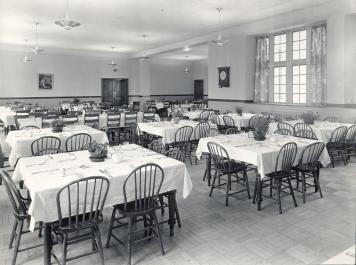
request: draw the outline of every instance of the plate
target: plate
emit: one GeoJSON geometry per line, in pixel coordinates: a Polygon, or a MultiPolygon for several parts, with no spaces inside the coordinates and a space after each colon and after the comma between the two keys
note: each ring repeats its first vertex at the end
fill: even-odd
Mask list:
{"type": "Polygon", "coordinates": [[[103,162],[105,159],[105,157],[94,157],[90,156],[89,159],[93,162],[103,162]]]}

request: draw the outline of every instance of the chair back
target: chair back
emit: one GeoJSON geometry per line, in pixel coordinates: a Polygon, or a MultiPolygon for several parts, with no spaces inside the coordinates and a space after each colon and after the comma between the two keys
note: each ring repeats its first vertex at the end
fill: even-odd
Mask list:
{"type": "Polygon", "coordinates": [[[296,123],[293,128],[294,133],[295,135],[298,131],[302,130],[306,130],[313,131],[311,127],[308,125],[302,122],[298,122],[300,123],[296,123]]]}
{"type": "Polygon", "coordinates": [[[293,136],[293,132],[287,129],[279,129],[274,132],[276,134],[284,135],[288,135],[293,136]]]}
{"type": "Polygon", "coordinates": [[[155,112],[153,111],[146,111],[148,112],[144,112],[143,115],[143,122],[151,122],[155,121],[155,112]]]}
{"type": "Polygon", "coordinates": [[[66,125],[74,124],[78,122],[78,115],[74,114],[66,114],[68,115],[64,115],[62,118],[63,123],[66,125]]]}
{"type": "Polygon", "coordinates": [[[193,127],[189,126],[183,126],[176,131],[175,136],[175,142],[178,143],[183,143],[187,144],[190,140],[193,132],[193,127]]]}
{"type": "Polygon", "coordinates": [[[120,126],[121,116],[121,112],[114,111],[116,112],[108,112],[107,117],[107,128],[119,128],[120,126]]]}
{"type": "Polygon", "coordinates": [[[356,125],[351,125],[353,126],[350,126],[347,130],[345,137],[345,143],[350,145],[354,145],[356,142],[356,125]]]}
{"type": "Polygon", "coordinates": [[[341,126],[337,128],[332,132],[331,139],[330,137],[329,143],[336,144],[334,143],[341,144],[344,142],[346,136],[347,128],[346,126],[341,126]]]}
{"type": "Polygon", "coordinates": [[[140,166],[133,170],[130,174],[126,179],[123,186],[124,200],[124,211],[127,211],[129,202],[133,203],[134,211],[137,212],[142,212],[152,210],[157,208],[157,200],[164,178],[164,174],[163,169],[158,165],[153,163],[149,163],[140,166]]]}
{"type": "Polygon", "coordinates": [[[134,124],[130,126],[130,130],[132,139],[132,142],[138,145],[143,145],[143,140],[141,131],[138,125],[136,124],[134,124]]]}
{"type": "Polygon", "coordinates": [[[214,128],[210,128],[209,131],[209,137],[212,137],[220,135],[220,134],[219,130],[214,128]]]}
{"type": "Polygon", "coordinates": [[[149,149],[157,153],[163,154],[165,150],[165,146],[164,145],[161,141],[157,140],[153,140],[155,141],[152,141],[148,147],[148,149],[149,149]]]}
{"type": "Polygon", "coordinates": [[[62,141],[58,138],[53,136],[45,136],[33,141],[31,145],[31,148],[32,156],[39,156],[51,154],[56,154],[60,152],[61,142],[62,141]]]}
{"type": "Polygon", "coordinates": [[[47,128],[51,126],[52,121],[56,120],[57,118],[57,116],[53,115],[47,115],[49,114],[42,116],[42,128],[47,128]]]}
{"type": "Polygon", "coordinates": [[[210,155],[211,158],[215,166],[216,170],[222,173],[224,172],[231,171],[231,161],[227,152],[225,148],[218,144],[214,142],[208,142],[207,144],[210,155]]]}
{"type": "Polygon", "coordinates": [[[318,140],[318,139],[313,130],[311,128],[309,129],[301,129],[295,132],[294,135],[296,137],[305,138],[307,139],[318,140]]]}
{"type": "Polygon", "coordinates": [[[200,122],[194,129],[194,139],[198,139],[207,137],[209,136],[209,132],[210,126],[208,122],[204,121],[202,122],[200,122]]]}
{"type": "Polygon", "coordinates": [[[335,123],[339,122],[339,119],[336,117],[326,117],[325,119],[324,117],[324,121],[335,123]]]}
{"type": "Polygon", "coordinates": [[[96,128],[98,128],[99,120],[99,113],[85,113],[84,116],[84,125],[86,125],[96,128]]]}
{"type": "Polygon", "coordinates": [[[165,156],[175,159],[179,161],[184,162],[184,157],[183,152],[177,149],[171,149],[169,150],[164,153],[165,156]]]}
{"type": "Polygon", "coordinates": [[[290,175],[296,157],[297,151],[297,144],[293,142],[289,142],[289,143],[284,144],[281,148],[277,156],[275,168],[275,172],[273,173],[277,174],[278,172],[282,172],[283,175],[290,175]]]}
{"type": "Polygon", "coordinates": [[[9,174],[4,170],[0,169],[0,177],[3,180],[5,187],[15,218],[20,219],[25,219],[29,217],[28,212],[27,206],[26,205],[22,199],[21,195],[15,184],[9,174]]]}
{"type": "Polygon", "coordinates": [[[209,118],[209,120],[212,124],[221,125],[220,123],[220,119],[218,115],[214,112],[211,112],[209,118]]]}
{"type": "Polygon", "coordinates": [[[77,151],[86,150],[87,146],[87,144],[91,142],[91,137],[89,134],[83,133],[77,133],[79,134],[75,134],[68,138],[65,143],[66,151],[67,152],[72,152],[77,151]]]}
{"type": "Polygon", "coordinates": [[[29,118],[30,114],[28,110],[19,110],[17,111],[16,112],[16,117],[19,118],[29,118]]]}
{"type": "Polygon", "coordinates": [[[232,118],[232,117],[225,115],[224,114],[223,119],[225,126],[231,127],[235,127],[235,124],[233,119],[232,118]]]}
{"type": "Polygon", "coordinates": [[[225,131],[225,133],[226,135],[239,134],[240,132],[235,126],[234,128],[230,128],[225,131]]]}
{"type": "Polygon", "coordinates": [[[2,167],[3,169],[5,165],[4,161],[5,163],[5,159],[4,155],[2,151],[1,142],[0,145],[0,170],[2,167]]]}
{"type": "Polygon", "coordinates": [[[257,125],[258,124],[267,124],[268,120],[269,122],[269,117],[258,114],[253,116],[249,119],[248,125],[248,129],[251,130],[255,130],[255,128],[257,125]]]}
{"type": "Polygon", "coordinates": [[[137,124],[137,113],[135,112],[128,112],[126,113],[125,114],[125,127],[130,127],[137,124]]]}
{"type": "Polygon", "coordinates": [[[302,151],[301,157],[299,161],[299,167],[305,169],[311,170],[316,169],[319,165],[319,159],[326,145],[322,142],[317,142],[309,145],[302,151]]]}
{"type": "Polygon", "coordinates": [[[292,132],[292,135],[294,131],[294,127],[290,124],[285,122],[278,122],[277,125],[278,130],[285,129],[286,129],[292,132]]]}
{"type": "Polygon", "coordinates": [[[199,114],[199,121],[208,121],[210,113],[210,111],[205,110],[203,111],[199,114]]]}
{"type": "Polygon", "coordinates": [[[89,177],[74,181],[65,186],[58,191],[56,198],[59,230],[69,230],[82,229],[86,227],[91,227],[102,222],[102,212],[110,185],[108,178],[97,176],[89,177]]]}

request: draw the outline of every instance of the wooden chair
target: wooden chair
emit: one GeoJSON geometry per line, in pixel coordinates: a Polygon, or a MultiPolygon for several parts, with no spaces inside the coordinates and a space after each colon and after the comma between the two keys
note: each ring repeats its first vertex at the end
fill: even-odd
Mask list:
{"type": "Polygon", "coordinates": [[[325,117],[323,121],[332,122],[332,123],[336,123],[340,122],[338,118],[336,117],[326,117],[326,119],[325,117]]]}
{"type": "Polygon", "coordinates": [[[318,140],[318,139],[313,130],[311,128],[307,130],[303,129],[297,130],[294,134],[295,137],[310,139],[314,140],[318,140]]]}
{"type": "Polygon", "coordinates": [[[72,125],[78,123],[78,115],[74,114],[67,114],[62,116],[62,120],[65,125],[72,125]]]}
{"type": "Polygon", "coordinates": [[[256,125],[261,122],[262,118],[264,121],[266,118],[265,116],[258,114],[253,116],[249,119],[248,126],[246,129],[246,131],[251,131],[255,130],[256,125]]]}
{"type": "Polygon", "coordinates": [[[146,111],[148,112],[144,112],[143,115],[143,122],[154,122],[155,120],[155,115],[156,113],[152,111],[146,111]]]}
{"type": "Polygon", "coordinates": [[[321,142],[317,142],[307,146],[302,152],[299,162],[297,166],[292,168],[296,171],[297,189],[295,190],[299,191],[299,183],[301,180],[302,186],[301,191],[303,195],[303,203],[307,202],[306,201],[306,190],[310,187],[314,187],[315,191],[319,191],[321,199],[323,197],[322,192],[320,186],[319,178],[320,164],[319,159],[325,147],[325,144],[321,142]],[[313,185],[307,182],[308,179],[313,179],[313,185]]]}
{"type": "Polygon", "coordinates": [[[293,136],[293,132],[288,129],[279,129],[274,132],[275,134],[286,135],[293,136]]]}
{"type": "Polygon", "coordinates": [[[59,138],[51,136],[45,136],[33,141],[31,145],[31,148],[32,156],[39,156],[52,154],[56,154],[60,152],[61,142],[59,138]]]}
{"type": "Polygon", "coordinates": [[[223,117],[224,127],[223,125],[223,130],[225,131],[231,128],[235,128],[236,127],[235,124],[234,119],[233,121],[232,117],[225,115],[223,117]]]}
{"type": "Polygon", "coordinates": [[[347,158],[347,160],[350,160],[351,155],[352,155],[356,156],[356,125],[351,125],[347,130],[345,137],[345,151],[347,158]]]}
{"type": "Polygon", "coordinates": [[[106,132],[110,141],[113,142],[115,142],[116,137],[117,138],[119,143],[120,143],[120,136],[121,116],[121,112],[117,111],[109,111],[107,114],[107,123],[105,128],[101,128],[101,130],[106,132]]]}
{"type": "Polygon", "coordinates": [[[308,131],[306,130],[311,131],[313,131],[310,125],[308,125],[302,122],[298,122],[300,123],[296,123],[293,128],[294,134],[295,135],[299,132],[297,131],[303,130],[308,131]]]}
{"type": "Polygon", "coordinates": [[[68,138],[65,143],[66,151],[67,152],[72,152],[77,151],[86,150],[87,146],[87,144],[91,142],[92,138],[89,134],[83,133],[77,133],[79,134],[75,134],[68,138]]]}
{"type": "Polygon", "coordinates": [[[228,200],[230,196],[246,191],[249,199],[250,199],[250,192],[249,185],[245,163],[241,162],[237,162],[229,158],[227,151],[220,145],[216,143],[212,142],[208,142],[208,149],[212,160],[214,164],[215,171],[211,188],[209,196],[211,197],[214,189],[220,187],[225,186],[226,191],[225,196],[225,205],[228,206],[228,200]],[[233,183],[237,183],[239,185],[244,187],[244,189],[233,192],[231,192],[233,183]],[[223,176],[227,176],[226,180],[224,180],[223,176]],[[215,184],[216,180],[218,180],[218,184],[215,184]],[[240,178],[239,174],[243,174],[240,178]]]}
{"type": "Polygon", "coordinates": [[[210,111],[205,110],[203,111],[199,114],[199,116],[198,121],[202,122],[204,121],[208,121],[210,115],[210,111]]]}
{"type": "Polygon", "coordinates": [[[191,165],[192,163],[191,159],[190,144],[190,140],[192,136],[193,131],[193,127],[189,126],[184,126],[180,128],[175,132],[175,138],[174,142],[167,145],[168,149],[177,149],[182,151],[184,155],[185,158],[189,158],[190,160],[191,165]]]}
{"type": "Polygon", "coordinates": [[[292,136],[294,132],[294,128],[291,124],[284,122],[278,122],[277,125],[277,129],[279,130],[286,129],[292,132],[292,136]]]}
{"type": "MultiPolygon", "coordinates": [[[[197,148],[199,141],[199,139],[204,138],[209,136],[210,125],[209,124],[207,121],[202,121],[194,128],[193,137],[195,139],[190,140],[190,152],[195,152],[197,148]]],[[[195,164],[197,164],[197,158],[195,155],[195,164]]]]}
{"type": "Polygon", "coordinates": [[[225,134],[228,135],[235,134],[239,134],[240,132],[235,126],[234,128],[230,128],[225,131],[225,134]]]}
{"type": "Polygon", "coordinates": [[[148,149],[149,149],[157,153],[162,154],[165,152],[165,148],[164,144],[160,141],[159,140],[155,140],[153,141],[149,144],[148,149]]]}
{"type": "MultiPolygon", "coordinates": [[[[28,204],[30,203],[30,199],[23,197],[13,181],[7,172],[1,169],[0,170],[0,177],[4,182],[5,187],[13,212],[14,218],[14,222],[10,238],[9,249],[14,247],[12,260],[10,264],[15,265],[18,253],[42,246],[42,244],[38,244],[30,246],[26,244],[28,247],[20,249],[22,235],[26,234],[30,232],[26,226],[26,224],[28,225],[31,217],[28,212],[28,204]],[[13,246],[14,241],[15,245],[13,246]]],[[[40,222],[38,226],[34,229],[40,230],[40,237],[42,226],[40,222]]]]}
{"type": "Polygon", "coordinates": [[[99,113],[85,113],[84,116],[84,125],[86,125],[94,128],[99,129],[99,113]]]}
{"type": "Polygon", "coordinates": [[[130,140],[132,132],[131,131],[132,128],[136,128],[135,127],[137,124],[137,113],[135,112],[127,112],[126,114],[125,112],[124,120],[123,137],[124,140],[130,140]]]}
{"type": "Polygon", "coordinates": [[[164,178],[164,173],[161,167],[153,163],[149,163],[138,167],[126,178],[123,188],[124,198],[124,203],[119,205],[115,205],[112,214],[110,222],[106,247],[109,248],[111,237],[123,244],[119,237],[113,233],[114,230],[124,226],[122,219],[127,219],[128,239],[127,238],[128,265],[131,265],[131,248],[133,244],[155,237],[159,238],[162,255],[165,254],[158,221],[156,215],[156,210],[160,209],[159,201],[158,198],[164,178]],[[133,230],[133,222],[139,218],[140,216],[144,222],[144,229],[133,230]],[[143,230],[145,233],[145,238],[134,241],[133,235],[138,232],[143,230]],[[115,217],[117,212],[122,216],[115,217]]]}
{"type": "Polygon", "coordinates": [[[291,183],[292,169],[295,159],[297,152],[297,146],[295,142],[291,142],[283,145],[279,152],[276,160],[275,171],[268,174],[266,176],[262,181],[259,176],[256,176],[255,188],[253,202],[254,204],[258,196],[258,209],[260,210],[263,193],[263,188],[269,188],[270,193],[268,197],[272,199],[277,200],[279,209],[279,213],[282,214],[281,198],[288,195],[292,196],[295,208],[297,205],[291,183]],[[277,198],[273,198],[272,190],[276,190],[277,198]],[[289,193],[284,191],[289,188],[289,193]],[[283,194],[281,197],[281,192],[283,194]]]}
{"type": "Polygon", "coordinates": [[[347,163],[347,159],[345,149],[345,139],[347,130],[347,126],[340,126],[334,130],[329,141],[326,145],[331,161],[333,168],[334,168],[336,159],[337,160],[342,160],[345,166],[347,163]]]}
{"type": "MultiPolygon", "coordinates": [[[[58,215],[58,222],[54,224],[52,235],[54,239],[61,247],[62,256],[62,260],[61,264],[64,265],[69,261],[98,252],[100,257],[101,264],[104,265],[104,258],[99,225],[103,220],[102,212],[106,199],[110,184],[108,178],[95,176],[81,179],[72,182],[60,189],[57,194],[56,199],[58,215]],[[92,250],[74,257],[67,258],[67,247],[87,240],[91,240],[93,246],[92,250]]],[[[55,254],[52,254],[58,262],[58,259],[55,254]]]]}
{"type": "Polygon", "coordinates": [[[212,137],[220,135],[220,134],[219,130],[214,128],[210,128],[209,131],[209,137],[212,137]]]}
{"type": "MultiPolygon", "coordinates": [[[[8,162],[9,160],[9,154],[7,154],[3,153],[2,148],[0,143],[0,169],[7,169],[5,170],[10,171],[10,166],[8,162]]],[[[2,179],[0,176],[0,185],[2,185],[2,179]]],[[[13,171],[12,169],[11,171],[13,171]]]]}
{"type": "Polygon", "coordinates": [[[36,126],[30,125],[28,125],[23,127],[22,126],[21,130],[39,130],[40,128],[36,126]]]}

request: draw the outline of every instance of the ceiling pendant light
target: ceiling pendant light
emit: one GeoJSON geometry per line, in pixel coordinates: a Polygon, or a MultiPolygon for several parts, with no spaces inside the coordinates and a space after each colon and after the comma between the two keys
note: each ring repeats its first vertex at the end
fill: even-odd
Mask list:
{"type": "Polygon", "coordinates": [[[191,50],[189,46],[187,45],[186,45],[183,50],[185,52],[189,52],[191,50]]]}
{"type": "MultiPolygon", "coordinates": [[[[23,61],[24,63],[28,63],[32,61],[32,60],[27,54],[27,53],[26,51],[23,61]]],[[[27,49],[27,45],[26,45],[28,41],[28,39],[24,39],[26,47],[27,49]]]]}
{"type": "Polygon", "coordinates": [[[80,23],[72,20],[70,20],[69,13],[68,0],[66,0],[66,3],[65,16],[64,20],[58,20],[54,22],[57,25],[64,28],[65,29],[69,31],[70,30],[73,28],[78,26],[81,25],[80,23]]]}
{"type": "MultiPolygon", "coordinates": [[[[116,64],[113,58],[110,63],[108,65],[112,66],[113,67],[117,65],[117,62],[116,64]]],[[[115,47],[113,46],[110,47],[111,49],[114,56],[114,51],[115,47]]]]}
{"type": "Polygon", "coordinates": [[[190,72],[188,60],[188,56],[185,56],[186,60],[186,66],[184,70],[185,73],[189,73],[190,72]]]}
{"type": "MultiPolygon", "coordinates": [[[[226,39],[223,39],[221,33],[220,29],[218,33],[218,37],[217,39],[212,41],[214,43],[220,46],[222,46],[230,40],[226,39]]],[[[221,13],[222,9],[220,6],[219,8],[217,8],[218,14],[219,26],[219,30],[221,27],[221,13]]]]}
{"type": "Polygon", "coordinates": [[[38,43],[38,28],[39,22],[35,22],[35,44],[33,48],[32,47],[32,51],[36,54],[38,54],[44,51],[44,50],[39,48],[38,43]]]}
{"type": "MultiPolygon", "coordinates": [[[[145,50],[143,53],[143,56],[139,58],[142,60],[146,60],[150,58],[149,55],[148,57],[145,50]]],[[[144,49],[146,49],[146,37],[147,39],[148,35],[144,34],[142,35],[141,35],[143,39],[144,45],[144,49]]]]}

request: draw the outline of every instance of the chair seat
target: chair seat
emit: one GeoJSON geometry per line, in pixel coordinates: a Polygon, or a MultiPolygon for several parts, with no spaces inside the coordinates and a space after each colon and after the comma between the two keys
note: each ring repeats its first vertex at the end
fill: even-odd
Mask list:
{"type": "Polygon", "coordinates": [[[135,204],[136,203],[132,202],[127,203],[126,209],[124,209],[124,204],[115,205],[114,207],[118,209],[120,213],[124,215],[125,216],[130,216],[130,215],[134,216],[138,216],[147,214],[158,209],[160,209],[160,206],[158,202],[156,200],[153,207],[143,207],[146,208],[146,209],[142,211],[137,211],[135,208],[135,204]]]}
{"type": "MultiPolygon", "coordinates": [[[[223,167],[225,170],[222,171],[223,174],[230,174],[246,170],[247,168],[245,164],[243,163],[238,162],[234,161],[231,162],[231,166],[230,170],[226,170],[228,169],[229,162],[227,161],[225,161],[223,167]]],[[[216,168],[219,169],[219,167],[216,168]]]]}
{"type": "Polygon", "coordinates": [[[266,174],[266,177],[271,178],[280,179],[285,178],[289,176],[290,176],[289,173],[290,172],[280,171],[276,171],[278,172],[274,172],[266,174]]]}
{"type": "MultiPolygon", "coordinates": [[[[83,225],[79,225],[76,227],[72,226],[74,227],[67,229],[61,229],[59,226],[59,222],[57,222],[53,223],[53,231],[58,234],[58,233],[62,233],[64,231],[70,231],[70,230],[74,231],[86,229],[93,227],[99,224],[103,221],[103,217],[100,213],[99,215],[98,222],[91,222],[93,223],[86,222],[84,226],[83,225]]],[[[69,224],[69,218],[64,218],[63,217],[61,226],[64,227],[68,226],[69,224]]],[[[71,216],[71,224],[75,224],[76,220],[74,215],[72,218],[71,216]]],[[[81,223],[83,215],[79,215],[79,219],[78,223],[81,223]]],[[[86,213],[84,218],[87,219],[88,219],[90,213],[86,213]]]]}
{"type": "Polygon", "coordinates": [[[293,165],[292,170],[303,172],[310,172],[316,170],[317,170],[317,169],[310,166],[311,165],[304,164],[302,165],[294,166],[293,165]]]}

